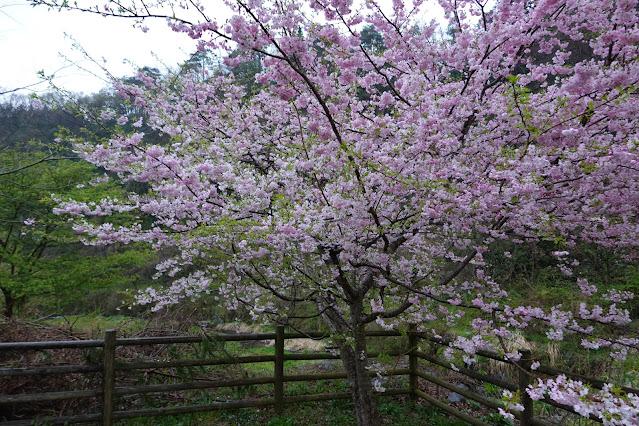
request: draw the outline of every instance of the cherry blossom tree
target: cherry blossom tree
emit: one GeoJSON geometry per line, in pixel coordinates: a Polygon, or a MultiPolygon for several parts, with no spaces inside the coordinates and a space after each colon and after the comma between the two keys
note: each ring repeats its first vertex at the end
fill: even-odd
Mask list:
{"type": "MultiPolygon", "coordinates": [[[[180,73],[163,78],[139,75],[143,85],[116,84],[119,93],[148,112],[148,125],[172,137],[169,145],[150,144],[141,132],[116,132],[106,141],[77,140],[76,149],[89,161],[131,181],[147,182],[152,190],[123,200],[107,199],[95,206],[69,200],[61,203],[58,212],[76,216],[76,228],[92,244],[144,241],[158,247],[178,247],[180,255],[159,265],[159,272],[176,277],[171,288],[150,289],[138,299],[157,308],[203,292],[214,292],[232,308],[245,305],[256,318],[267,317],[284,324],[303,316],[320,316],[339,347],[361,426],[380,423],[366,353],[365,329],[370,323],[390,328],[412,323],[429,333],[432,321],[473,324],[474,338],[457,337],[450,345],[470,362],[478,349],[495,347],[515,329],[544,329],[549,340],[562,340],[566,334],[581,334],[584,348],[609,350],[612,357],[622,359],[639,344],[625,304],[634,294],[599,290],[583,278],[569,252],[579,241],[612,247],[632,257],[638,244],[639,167],[638,140],[639,27],[636,0],[503,0],[490,7],[482,0],[440,0],[438,5],[367,2],[359,5],[347,0],[283,1],[228,0],[233,17],[217,21],[201,3],[176,0],[170,13],[164,13],[165,3],[111,1],[98,7],[37,2],[142,21],[164,15],[173,29],[199,41],[200,48],[244,52],[224,59],[227,69],[260,56],[263,69],[255,76],[258,89],[247,92],[230,73],[219,72],[206,78],[180,73]],[[583,297],[577,306],[514,306],[506,286],[490,278],[483,255],[496,242],[507,239],[515,243],[545,240],[557,242],[556,260],[583,297]],[[138,211],[155,217],[153,225],[117,226],[90,218],[120,211],[138,211]],[[440,7],[453,28],[454,40],[441,39],[437,22],[424,22],[419,10],[440,7]],[[371,25],[381,35],[383,49],[361,44],[361,29],[371,25]],[[583,47],[578,59],[573,56],[576,44],[583,47]]],[[[530,393],[569,402],[583,415],[594,413],[612,423],[636,421],[637,397],[569,398],[580,385],[560,379],[537,383],[530,393]]],[[[103,113],[103,123],[119,118],[103,113]]]]}

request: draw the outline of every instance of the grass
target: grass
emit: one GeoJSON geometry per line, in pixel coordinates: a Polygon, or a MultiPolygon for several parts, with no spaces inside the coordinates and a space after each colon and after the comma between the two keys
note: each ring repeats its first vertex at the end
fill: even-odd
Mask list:
{"type": "Polygon", "coordinates": [[[106,330],[115,329],[122,335],[129,335],[141,330],[146,326],[147,322],[143,319],[124,316],[103,316],[98,313],[89,313],[91,314],[61,316],[38,321],[44,325],[61,329],[69,332],[87,335],[91,338],[102,338],[106,330]]]}
{"type": "MultiPolygon", "coordinates": [[[[239,409],[190,415],[130,419],[123,423],[130,426],[160,425],[165,426],[180,426],[210,424],[225,426],[253,425],[260,426],[306,426],[311,424],[315,426],[353,426],[357,424],[355,416],[353,403],[346,400],[336,400],[320,402],[304,403],[292,405],[286,405],[282,413],[278,415],[272,408],[264,409],[239,409]]],[[[393,400],[386,398],[378,398],[380,415],[390,424],[401,426],[422,426],[426,424],[436,426],[461,426],[467,424],[462,421],[450,418],[447,414],[427,405],[406,400],[393,400]]]]}

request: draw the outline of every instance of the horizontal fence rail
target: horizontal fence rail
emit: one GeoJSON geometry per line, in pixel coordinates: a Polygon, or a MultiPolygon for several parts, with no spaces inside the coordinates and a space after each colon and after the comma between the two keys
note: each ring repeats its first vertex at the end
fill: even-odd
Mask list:
{"type": "MultiPolygon", "coordinates": [[[[29,425],[35,420],[51,425],[96,422],[111,426],[114,421],[139,417],[183,414],[239,408],[255,408],[271,406],[279,413],[285,404],[343,399],[352,398],[350,393],[340,392],[300,395],[286,395],[284,383],[346,379],[345,371],[305,374],[285,374],[284,361],[336,360],[340,356],[330,352],[297,354],[284,352],[284,341],[292,339],[309,338],[320,339],[326,337],[323,333],[284,333],[284,327],[276,327],[275,333],[133,338],[116,338],[115,330],[108,330],[102,340],[0,343],[0,353],[65,349],[102,349],[100,364],[15,367],[0,368],[0,377],[18,377],[97,373],[102,375],[102,385],[95,389],[7,395],[0,395],[0,407],[16,404],[57,401],[70,399],[97,398],[101,399],[101,412],[88,414],[7,421],[6,425],[29,425]],[[219,342],[247,342],[251,341],[274,341],[274,355],[264,355],[191,359],[140,361],[119,359],[115,351],[120,347],[212,343],[219,342]],[[200,379],[168,384],[147,384],[132,386],[117,386],[116,372],[229,365],[239,365],[249,363],[268,363],[273,365],[273,376],[217,380],[200,379]],[[194,390],[241,387],[260,385],[273,385],[273,397],[229,401],[216,401],[205,404],[143,409],[116,410],[116,398],[194,390]]],[[[449,382],[423,368],[433,366],[451,370],[482,383],[486,383],[515,392],[519,391],[524,412],[511,411],[521,425],[550,425],[546,421],[534,417],[533,403],[525,391],[533,374],[557,375],[562,374],[590,383],[594,388],[602,389],[603,381],[551,367],[541,365],[533,372],[530,368],[531,354],[527,351],[521,351],[517,384],[463,367],[454,367],[448,362],[420,350],[419,345],[423,341],[449,347],[450,342],[417,332],[413,326],[408,333],[386,330],[367,332],[367,337],[399,337],[407,339],[407,350],[384,353],[384,357],[407,357],[408,368],[395,368],[370,372],[371,376],[408,376],[409,387],[390,389],[377,394],[382,396],[409,395],[414,400],[422,399],[444,411],[474,425],[486,425],[482,421],[429,395],[419,388],[419,378],[494,410],[506,409],[503,403],[449,382]]],[[[477,355],[508,364],[513,363],[494,352],[478,350],[477,355]]],[[[574,408],[554,402],[547,397],[538,401],[575,414],[574,408]]],[[[639,389],[621,386],[625,392],[639,394],[639,389]]],[[[382,354],[370,352],[368,358],[377,358],[382,354]]],[[[592,420],[602,422],[597,417],[591,416],[592,420]]]]}

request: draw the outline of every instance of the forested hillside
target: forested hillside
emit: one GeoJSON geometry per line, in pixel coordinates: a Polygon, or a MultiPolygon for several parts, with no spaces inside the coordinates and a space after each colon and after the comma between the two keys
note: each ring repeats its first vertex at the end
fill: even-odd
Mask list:
{"type": "MultiPolygon", "coordinates": [[[[126,297],[119,293],[127,287],[140,285],[141,280],[148,281],[152,275],[158,255],[155,251],[134,246],[102,247],[98,248],[85,246],[71,225],[54,213],[57,199],[73,197],[97,201],[106,197],[116,197],[134,189],[113,179],[104,171],[78,158],[68,142],[62,142],[64,134],[96,134],[89,121],[72,108],[64,109],[56,94],[44,96],[46,106],[27,97],[16,96],[6,99],[0,104],[0,238],[0,288],[4,297],[2,313],[8,317],[15,315],[40,316],[98,311],[114,314],[126,297]]],[[[113,107],[129,114],[133,113],[117,96],[104,92],[78,99],[79,104],[89,108],[113,107]]]]}

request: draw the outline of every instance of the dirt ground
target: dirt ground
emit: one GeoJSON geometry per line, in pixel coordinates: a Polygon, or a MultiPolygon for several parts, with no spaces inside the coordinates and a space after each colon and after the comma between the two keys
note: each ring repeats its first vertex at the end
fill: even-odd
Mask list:
{"type": "MultiPolygon", "coordinates": [[[[100,385],[101,378],[98,372],[82,374],[12,377],[0,377],[0,395],[54,392],[54,391],[95,389],[100,385]]],[[[16,420],[37,416],[57,416],[63,413],[79,413],[98,410],[100,402],[95,398],[79,400],[71,400],[5,405],[0,405],[0,421],[16,420]]],[[[5,367],[73,364],[83,364],[90,360],[91,356],[95,356],[95,351],[75,349],[59,349],[61,350],[16,351],[0,351],[0,368],[5,367]]],[[[0,342],[62,341],[87,339],[84,335],[70,333],[66,331],[17,320],[0,320],[0,342]]]]}

